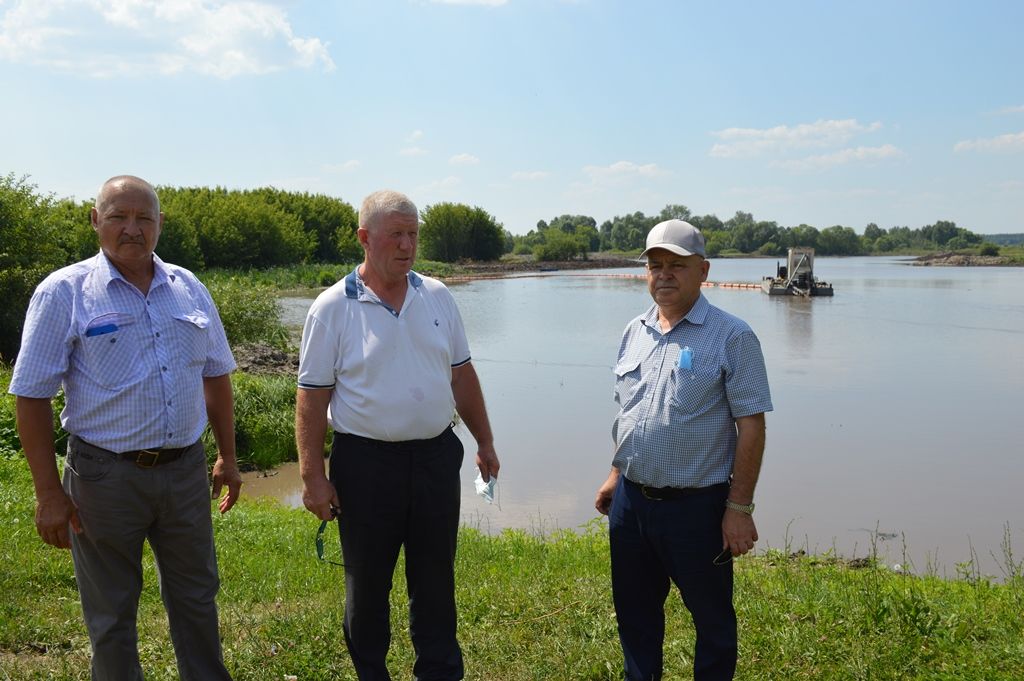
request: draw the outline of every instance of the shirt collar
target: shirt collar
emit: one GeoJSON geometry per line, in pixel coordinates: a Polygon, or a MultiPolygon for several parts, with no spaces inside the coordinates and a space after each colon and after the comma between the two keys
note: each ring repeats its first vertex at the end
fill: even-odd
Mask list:
{"type": "MultiPolygon", "coordinates": [[[[345,296],[351,299],[362,300],[365,296],[366,286],[359,272],[359,265],[350,274],[346,276],[344,282],[345,296]]],[[[409,271],[408,278],[409,283],[414,289],[418,289],[423,283],[422,277],[414,271],[409,271]]]]}
{"type": "MultiPolygon", "coordinates": [[[[118,279],[128,284],[128,282],[114,265],[104,251],[100,250],[94,262],[94,268],[99,277],[99,283],[106,288],[112,280],[118,279]]],[[[154,268],[154,274],[150,289],[173,280],[174,282],[175,276],[166,264],[154,252],[152,256],[154,268]]]]}
{"type": "MultiPolygon", "coordinates": [[[[697,299],[683,318],[672,327],[672,331],[684,321],[697,325],[702,325],[705,321],[709,310],[710,304],[701,292],[697,299]]],[[[658,306],[654,303],[641,319],[641,323],[645,326],[661,333],[661,328],[658,322],[658,306]]]]}

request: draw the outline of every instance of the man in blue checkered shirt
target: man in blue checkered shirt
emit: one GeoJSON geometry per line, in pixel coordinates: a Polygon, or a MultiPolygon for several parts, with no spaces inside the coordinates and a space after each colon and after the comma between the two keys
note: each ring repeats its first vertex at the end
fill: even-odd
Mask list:
{"type": "Polygon", "coordinates": [[[653,227],[646,240],[647,280],[655,305],[626,325],[616,365],[615,399],[620,408],[612,429],[616,448],[609,477],[596,493],[596,510],[609,516],[613,594],[627,681],[652,681],[663,678],[664,603],[673,582],[679,590],[696,628],[695,680],[733,679],[737,658],[737,625],[732,601],[733,575],[731,559],[752,550],[758,537],[753,518],[753,499],[765,442],[765,412],[773,410],[760,342],[745,322],[709,304],[700,289],[709,272],[702,233],[684,220],[668,220],[653,227]]]}
{"type": "Polygon", "coordinates": [[[206,288],[188,270],[163,262],[154,252],[165,220],[154,187],[136,176],[117,176],[103,183],[90,216],[101,250],[96,256],[53,272],[37,288],[31,300],[9,391],[16,395],[18,431],[35,484],[37,531],[46,544],[71,550],[84,617],[92,648],[92,680],[141,680],[136,619],[143,578],[143,543],[148,540],[154,554],[180,676],[184,681],[230,681],[222,656],[215,599],[219,583],[212,527],[206,455],[200,437],[209,420],[219,452],[212,472],[213,496],[228,488],[218,507],[223,514],[237,501],[242,481],[236,464],[231,373],[235,365],[218,313],[206,288]],[[62,388],[66,399],[60,422],[70,434],[62,481],[57,471],[51,398],[62,388]]]}

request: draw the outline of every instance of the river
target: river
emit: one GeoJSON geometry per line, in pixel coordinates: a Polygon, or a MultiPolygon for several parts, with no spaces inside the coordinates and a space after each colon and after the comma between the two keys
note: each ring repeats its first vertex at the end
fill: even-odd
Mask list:
{"type": "MultiPolygon", "coordinates": [[[[860,557],[875,549],[887,564],[910,564],[914,570],[954,577],[958,564],[974,558],[982,573],[1001,577],[1003,534],[1024,554],[1024,451],[1019,434],[1024,404],[1024,268],[917,268],[898,258],[816,258],[816,274],[835,285],[835,298],[769,297],[756,290],[715,287],[703,289],[710,302],[748,321],[762,342],[776,411],[767,415],[767,446],[756,498],[759,547],[860,557]]],[[[473,439],[460,428],[468,452],[463,472],[464,522],[492,533],[512,527],[542,532],[576,528],[594,519],[593,494],[608,473],[611,451],[610,425],[615,413],[612,366],[623,326],[651,302],[638,268],[580,271],[451,284],[469,335],[474,364],[482,382],[502,467],[494,506],[474,496],[473,439]]],[[[775,271],[774,259],[716,259],[711,261],[710,282],[756,282],[775,271]]],[[[301,506],[294,466],[285,466],[272,478],[247,477],[246,494],[273,494],[290,505],[301,506]]],[[[300,324],[310,299],[284,299],[286,322],[300,324]]]]}

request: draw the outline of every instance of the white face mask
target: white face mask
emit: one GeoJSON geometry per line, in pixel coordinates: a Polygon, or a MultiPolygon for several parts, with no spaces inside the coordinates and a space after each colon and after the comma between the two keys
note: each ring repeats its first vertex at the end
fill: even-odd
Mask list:
{"type": "Polygon", "coordinates": [[[489,481],[485,482],[483,479],[482,473],[478,472],[475,482],[476,493],[485,501],[489,504],[493,503],[494,495],[494,490],[497,480],[492,474],[489,481]]]}

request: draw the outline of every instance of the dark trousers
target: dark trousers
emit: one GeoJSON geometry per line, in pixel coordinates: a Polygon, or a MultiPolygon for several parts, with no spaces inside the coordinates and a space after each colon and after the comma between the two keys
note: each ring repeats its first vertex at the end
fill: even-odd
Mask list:
{"type": "Polygon", "coordinates": [[[341,508],[339,523],[346,580],[344,630],[346,643],[360,681],[390,681],[386,661],[391,636],[389,596],[399,551],[404,546],[410,614],[410,633],[416,656],[413,672],[417,681],[453,681],[463,678],[463,660],[456,636],[454,566],[460,511],[460,472],[464,451],[458,436],[450,428],[434,439],[391,443],[335,433],[330,463],[330,478],[337,489],[341,508]]]}
{"type": "Polygon", "coordinates": [[[609,516],[613,597],[628,681],[656,681],[662,678],[665,624],[664,605],[671,583],[675,584],[693,618],[696,634],[694,677],[695,681],[733,679],[737,657],[737,624],[732,602],[733,573],[731,561],[717,566],[714,559],[722,552],[722,521],[728,488],[720,486],[677,499],[659,501],[646,498],[639,488],[620,476],[609,516]]]}
{"type": "Polygon", "coordinates": [[[206,458],[201,441],[194,444],[178,460],[146,469],[71,435],[63,478],[64,488],[77,507],[84,533],[71,535],[71,551],[86,625],[92,648],[92,678],[97,681],[140,681],[143,677],[138,655],[137,608],[143,585],[142,546],[148,540],[155,556],[162,600],[165,606],[180,677],[184,681],[231,680],[223,662],[215,599],[219,586],[211,516],[206,458]]]}

